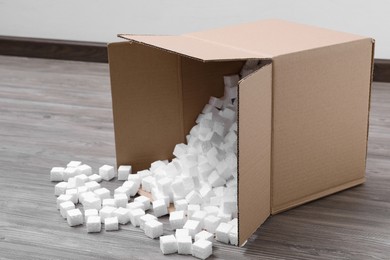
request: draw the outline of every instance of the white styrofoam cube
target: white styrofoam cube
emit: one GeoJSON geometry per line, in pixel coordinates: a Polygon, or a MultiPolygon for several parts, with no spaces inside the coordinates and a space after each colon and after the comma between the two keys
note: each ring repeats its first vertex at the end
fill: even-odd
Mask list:
{"type": "Polygon", "coordinates": [[[187,235],[188,236],[176,236],[178,250],[178,254],[187,255],[191,255],[192,253],[192,240],[191,236],[187,235]]]}
{"type": "Polygon", "coordinates": [[[102,202],[102,206],[104,207],[106,206],[117,207],[116,204],[116,203],[115,199],[110,198],[108,199],[103,199],[102,202]]]}
{"type": "Polygon", "coordinates": [[[191,215],[191,219],[194,220],[195,220],[199,221],[201,229],[203,229],[204,225],[204,219],[207,215],[207,212],[200,210],[195,212],[191,215]]]}
{"type": "Polygon", "coordinates": [[[60,196],[61,194],[65,194],[67,187],[67,182],[60,182],[55,185],[55,189],[54,193],[56,196],[60,196]]]}
{"type": "Polygon", "coordinates": [[[91,166],[90,166],[86,164],[83,164],[77,167],[77,168],[80,174],[83,174],[87,176],[91,176],[92,174],[92,170],[91,166]]]}
{"type": "Polygon", "coordinates": [[[104,180],[109,181],[115,177],[115,168],[113,166],[107,165],[103,165],[103,166],[99,168],[99,174],[102,178],[104,180]]]}
{"type": "Polygon", "coordinates": [[[114,191],[114,195],[121,194],[125,195],[129,200],[130,198],[131,192],[131,188],[127,186],[121,186],[117,188],[114,191]]]}
{"type": "Polygon", "coordinates": [[[198,191],[194,190],[193,190],[187,194],[185,198],[189,204],[201,204],[203,201],[201,196],[198,191]]]}
{"type": "Polygon", "coordinates": [[[209,176],[208,179],[208,183],[213,187],[223,186],[226,182],[226,180],[220,176],[217,172],[217,171],[214,170],[209,176]]]}
{"type": "Polygon", "coordinates": [[[212,96],[211,98],[210,96],[209,103],[209,104],[219,109],[222,107],[223,103],[224,102],[220,99],[212,96]]]}
{"type": "Polygon", "coordinates": [[[88,190],[93,192],[94,191],[100,188],[101,188],[101,186],[98,182],[94,181],[88,181],[90,182],[86,182],[85,185],[88,189],[88,190]]]}
{"type": "Polygon", "coordinates": [[[129,175],[127,180],[136,183],[137,187],[139,187],[141,183],[141,180],[139,175],[137,174],[131,174],[129,175]]]}
{"type": "Polygon", "coordinates": [[[235,75],[237,74],[233,75],[225,76],[223,77],[224,81],[224,85],[228,87],[232,87],[237,86],[240,79],[239,75],[235,75]]]}
{"type": "Polygon", "coordinates": [[[195,188],[195,184],[193,178],[190,176],[181,176],[183,181],[183,186],[184,188],[187,193],[191,191],[195,188]]]}
{"type": "Polygon", "coordinates": [[[98,198],[98,197],[94,192],[88,191],[80,194],[79,195],[79,202],[83,204],[84,204],[84,200],[88,197],[93,197],[98,198]]]}
{"type": "Polygon", "coordinates": [[[159,160],[157,161],[156,161],[152,163],[151,164],[150,170],[151,172],[155,172],[158,168],[163,167],[166,165],[165,162],[164,162],[160,160],[159,160]]]}
{"type": "Polygon", "coordinates": [[[89,209],[93,209],[100,210],[101,208],[101,202],[100,198],[92,196],[86,196],[88,197],[84,198],[83,203],[84,210],[89,209]]]}
{"type": "Polygon", "coordinates": [[[129,214],[130,210],[126,208],[120,207],[121,208],[117,208],[112,214],[113,217],[117,217],[120,224],[126,224],[130,221],[130,217],[129,214]]]}
{"type": "Polygon", "coordinates": [[[227,223],[220,223],[217,228],[215,233],[216,235],[216,240],[221,242],[224,243],[228,244],[230,240],[229,239],[229,233],[233,226],[227,223]]]}
{"type": "Polygon", "coordinates": [[[175,210],[178,211],[182,211],[187,212],[188,203],[187,200],[183,199],[179,199],[181,200],[176,200],[174,203],[175,210]]]}
{"type": "Polygon", "coordinates": [[[160,217],[168,214],[168,210],[165,201],[163,199],[159,199],[154,201],[153,200],[152,206],[153,210],[153,214],[157,217],[160,217]]]}
{"type": "Polygon", "coordinates": [[[145,223],[148,221],[153,220],[157,220],[157,217],[153,215],[149,214],[146,214],[144,215],[139,218],[140,222],[140,227],[143,231],[144,229],[145,223]]]}
{"type": "Polygon", "coordinates": [[[238,218],[237,217],[228,222],[228,224],[229,224],[236,227],[238,226],[238,218]]]}
{"type": "Polygon", "coordinates": [[[207,240],[201,239],[193,243],[192,248],[192,256],[193,256],[200,259],[206,259],[212,255],[212,242],[211,242],[207,240]]]}
{"type": "Polygon", "coordinates": [[[63,179],[64,181],[68,181],[69,178],[75,177],[78,173],[78,169],[74,167],[69,167],[65,168],[65,169],[63,173],[63,179]]]}
{"type": "Polygon", "coordinates": [[[163,224],[160,222],[156,220],[150,220],[146,222],[145,221],[144,229],[145,235],[153,239],[159,237],[163,235],[163,224]]]}
{"type": "Polygon", "coordinates": [[[85,222],[87,222],[89,217],[94,216],[98,216],[98,210],[96,209],[84,209],[84,216],[85,222]]]}
{"type": "Polygon", "coordinates": [[[82,225],[83,223],[83,216],[80,210],[78,209],[70,209],[72,210],[68,210],[66,214],[67,216],[67,221],[69,225],[69,226],[74,227],[72,226],[82,225]]]}
{"type": "Polygon", "coordinates": [[[102,223],[104,223],[104,220],[107,218],[109,218],[113,217],[113,212],[117,209],[116,207],[106,206],[104,207],[102,207],[99,212],[99,215],[101,218],[102,223]]]}
{"type": "Polygon", "coordinates": [[[235,245],[237,246],[238,244],[238,230],[237,226],[232,226],[234,227],[230,230],[229,235],[229,240],[230,244],[235,245]]]}
{"type": "Polygon", "coordinates": [[[189,230],[187,229],[180,228],[182,229],[176,229],[175,233],[175,237],[178,238],[184,236],[190,236],[189,234],[189,230]]]}
{"type": "Polygon", "coordinates": [[[128,175],[132,173],[132,166],[130,165],[121,165],[118,169],[118,180],[122,180],[124,181],[128,180],[128,175]]]}
{"type": "Polygon", "coordinates": [[[151,192],[151,190],[156,184],[156,178],[153,176],[147,176],[142,179],[142,190],[146,191],[147,192],[151,192]]]}
{"type": "Polygon", "coordinates": [[[175,157],[179,158],[186,154],[188,150],[188,148],[186,144],[182,143],[178,144],[177,144],[174,149],[173,154],[175,157]]]}
{"type": "Polygon", "coordinates": [[[127,208],[131,210],[134,209],[141,208],[139,209],[144,209],[144,204],[139,202],[130,202],[132,203],[128,203],[126,207],[127,208]]]}
{"type": "Polygon", "coordinates": [[[167,164],[165,168],[166,174],[167,177],[172,178],[173,178],[179,174],[179,172],[175,165],[173,165],[175,164],[171,162],[167,164]]]}
{"type": "Polygon", "coordinates": [[[215,233],[215,232],[217,228],[221,222],[221,219],[218,217],[211,215],[207,216],[206,216],[204,220],[204,229],[210,232],[211,233],[215,233]]]}
{"type": "Polygon", "coordinates": [[[95,181],[99,183],[103,180],[102,179],[100,175],[96,174],[93,174],[89,176],[88,175],[89,181],[95,181]]]}
{"type": "Polygon", "coordinates": [[[200,205],[196,204],[189,204],[187,207],[187,215],[190,220],[194,212],[199,211],[200,209],[200,205]]]}
{"type": "Polygon", "coordinates": [[[61,194],[57,199],[57,209],[60,209],[60,204],[63,202],[68,201],[72,201],[72,196],[70,195],[65,194],[61,194]]]}
{"type": "Polygon", "coordinates": [[[138,171],[137,174],[139,176],[141,183],[142,181],[142,179],[148,176],[151,176],[152,174],[150,170],[141,170],[143,171],[138,171]]]}
{"type": "Polygon", "coordinates": [[[70,161],[67,165],[67,167],[73,167],[74,168],[79,166],[83,163],[80,161],[70,161]]]}
{"type": "Polygon", "coordinates": [[[213,190],[214,194],[215,192],[215,196],[220,196],[221,198],[224,194],[225,187],[221,186],[219,187],[214,187],[213,190]]]}
{"type": "Polygon", "coordinates": [[[87,232],[90,233],[100,232],[101,230],[101,218],[98,216],[97,216],[93,215],[95,216],[90,216],[86,221],[87,232]]]}
{"type": "Polygon", "coordinates": [[[211,206],[206,206],[202,208],[204,209],[201,209],[207,213],[207,216],[211,215],[216,216],[217,216],[219,212],[219,207],[210,205],[211,206]]]}
{"type": "Polygon", "coordinates": [[[60,213],[63,218],[66,218],[67,216],[67,211],[70,210],[75,209],[75,204],[74,206],[73,202],[69,201],[66,201],[59,204],[60,213]]]}
{"type": "Polygon", "coordinates": [[[230,221],[232,217],[232,215],[228,213],[225,213],[221,207],[220,211],[217,216],[218,217],[222,220],[220,221],[226,223],[230,221]]]}
{"type": "Polygon", "coordinates": [[[138,202],[143,204],[143,210],[145,211],[150,209],[151,205],[151,200],[147,197],[142,195],[137,197],[134,200],[134,202],[138,202]]]}
{"type": "Polygon", "coordinates": [[[136,195],[138,191],[140,186],[136,181],[132,181],[128,180],[130,181],[126,181],[122,184],[122,188],[123,187],[129,188],[129,193],[131,197],[135,196],[135,193],[136,195]]]}
{"type": "Polygon", "coordinates": [[[171,182],[172,184],[172,179],[167,177],[165,177],[156,181],[157,183],[158,189],[164,193],[164,194],[168,194],[170,190],[171,182]]]}
{"type": "Polygon", "coordinates": [[[138,209],[129,210],[129,214],[130,220],[132,225],[136,227],[140,226],[140,217],[144,216],[145,215],[145,211],[143,209],[137,208],[138,209]]]}
{"type": "Polygon", "coordinates": [[[83,186],[77,187],[77,189],[79,201],[80,203],[80,196],[84,193],[88,192],[89,191],[87,187],[85,185],[83,186]]]}
{"type": "Polygon", "coordinates": [[[70,177],[68,180],[67,185],[67,189],[72,189],[77,188],[76,183],[76,181],[74,177],[70,177]]]}
{"type": "Polygon", "coordinates": [[[177,243],[176,239],[174,235],[166,235],[160,237],[160,248],[163,254],[172,254],[177,252],[177,243]]]}
{"type": "Polygon", "coordinates": [[[88,181],[89,181],[89,179],[87,175],[83,174],[80,174],[74,177],[76,187],[84,186],[85,182],[88,181]]]}
{"type": "Polygon", "coordinates": [[[230,214],[232,214],[237,211],[237,202],[236,198],[232,196],[229,196],[224,198],[222,203],[224,212],[230,214]]]}
{"type": "Polygon", "coordinates": [[[203,239],[207,240],[211,242],[213,242],[214,236],[213,234],[207,231],[203,230],[201,231],[195,235],[195,241],[197,241],[201,239],[203,239]]]}
{"type": "Polygon", "coordinates": [[[210,198],[209,202],[210,206],[215,206],[219,207],[221,205],[223,197],[221,196],[214,196],[210,198]]]}
{"type": "Polygon", "coordinates": [[[100,188],[95,190],[94,189],[94,193],[102,200],[105,199],[110,198],[110,191],[108,189],[104,188],[100,188]]]}
{"type": "Polygon", "coordinates": [[[108,231],[117,231],[119,229],[118,218],[116,217],[108,217],[104,219],[105,230],[108,231]]]}
{"type": "Polygon", "coordinates": [[[126,207],[128,203],[128,198],[126,194],[114,194],[115,203],[117,207],[119,207],[126,208],[126,207]]]}
{"type": "Polygon", "coordinates": [[[183,227],[183,229],[187,229],[189,230],[189,234],[193,239],[195,235],[201,231],[201,226],[199,221],[189,219],[189,220],[186,221],[183,227]]]}
{"type": "Polygon", "coordinates": [[[66,190],[66,193],[64,194],[69,195],[71,196],[71,201],[75,204],[79,203],[78,202],[78,192],[76,188],[72,189],[70,189],[66,190]]]}
{"type": "Polygon", "coordinates": [[[186,220],[185,216],[184,211],[175,211],[170,213],[169,220],[172,230],[179,229],[183,228],[184,225],[186,220]]]}
{"type": "Polygon", "coordinates": [[[187,194],[187,191],[185,189],[182,178],[177,178],[172,182],[170,187],[173,193],[178,196],[183,197],[187,194]]]}
{"type": "Polygon", "coordinates": [[[208,184],[206,183],[200,186],[202,187],[199,189],[199,193],[203,200],[204,201],[208,201],[210,198],[211,197],[215,195],[213,191],[211,186],[208,184]]]}
{"type": "Polygon", "coordinates": [[[65,168],[63,167],[53,167],[50,172],[50,181],[56,182],[60,182],[63,181],[63,176],[65,168]]]}

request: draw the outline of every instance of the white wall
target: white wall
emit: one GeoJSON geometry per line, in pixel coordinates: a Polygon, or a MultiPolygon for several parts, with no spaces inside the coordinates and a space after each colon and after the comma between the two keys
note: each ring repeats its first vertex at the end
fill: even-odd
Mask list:
{"type": "Polygon", "coordinates": [[[280,18],[373,37],[376,41],[376,58],[385,58],[390,59],[390,1],[386,0],[294,0],[240,0],[127,0],[33,0],[0,0],[0,35],[102,42],[117,41],[116,33],[168,34],[177,34],[238,23],[252,21],[267,18],[280,18]]]}

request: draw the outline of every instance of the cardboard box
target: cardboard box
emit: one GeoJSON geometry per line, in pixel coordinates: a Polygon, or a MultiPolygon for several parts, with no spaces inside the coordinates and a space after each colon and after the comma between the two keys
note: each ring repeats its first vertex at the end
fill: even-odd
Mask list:
{"type": "Polygon", "coordinates": [[[367,145],[369,105],[373,58],[374,41],[370,38],[278,20],[266,20],[257,22],[176,36],[120,35],[126,42],[111,43],[108,47],[112,89],[117,165],[132,164],[135,170],[147,168],[155,160],[172,158],[174,145],[185,141],[185,137],[194,123],[210,96],[223,96],[223,75],[238,73],[246,59],[262,59],[265,66],[240,81],[238,91],[238,173],[239,245],[243,244],[268,216],[365,182],[365,164],[367,145]]]}

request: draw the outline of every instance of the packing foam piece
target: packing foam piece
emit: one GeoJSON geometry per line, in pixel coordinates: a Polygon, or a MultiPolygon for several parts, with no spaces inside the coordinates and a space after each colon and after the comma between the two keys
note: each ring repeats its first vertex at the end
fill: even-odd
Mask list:
{"type": "Polygon", "coordinates": [[[175,233],[175,237],[178,239],[179,237],[188,236],[189,236],[189,230],[187,229],[180,228],[182,229],[176,229],[175,233]]]}
{"type": "Polygon", "coordinates": [[[141,183],[142,181],[142,179],[148,176],[151,176],[152,175],[151,171],[147,170],[141,170],[143,171],[138,171],[137,174],[139,176],[141,183]]]}
{"type": "MultiPolygon", "coordinates": [[[[219,112],[220,116],[230,121],[235,121],[236,117],[236,112],[231,109],[227,108],[224,109],[219,112]]],[[[235,95],[237,95],[236,93],[237,91],[236,87],[231,89],[235,90],[235,95]]]]}
{"type": "Polygon", "coordinates": [[[130,181],[134,182],[137,186],[138,188],[141,184],[141,180],[139,175],[137,174],[131,174],[129,175],[127,180],[130,181]]]}
{"type": "Polygon", "coordinates": [[[181,200],[176,200],[174,203],[175,210],[178,211],[182,211],[187,212],[188,203],[187,200],[183,199],[179,199],[181,200]]]}
{"type": "Polygon", "coordinates": [[[83,204],[84,210],[91,209],[101,210],[101,202],[100,198],[93,196],[88,196],[83,199],[83,204]]]}
{"type": "Polygon", "coordinates": [[[132,173],[132,166],[130,165],[121,165],[120,167],[119,165],[118,172],[118,180],[122,180],[124,181],[128,180],[128,176],[132,173]]]}
{"type": "Polygon", "coordinates": [[[223,105],[223,101],[218,98],[211,96],[209,100],[209,104],[219,109],[221,109],[221,108],[223,105]]]}
{"type": "Polygon", "coordinates": [[[226,223],[230,221],[232,216],[230,215],[232,214],[226,213],[222,210],[224,209],[220,209],[220,211],[217,216],[218,217],[222,220],[220,221],[226,223]]]}
{"type": "Polygon", "coordinates": [[[161,192],[156,188],[154,189],[152,189],[152,196],[153,200],[163,200],[166,206],[167,207],[168,207],[170,203],[170,199],[169,195],[166,195],[161,192]]]}
{"type": "Polygon", "coordinates": [[[92,192],[96,190],[101,188],[101,186],[98,182],[94,181],[88,181],[90,182],[86,182],[85,185],[88,189],[88,190],[92,192]]]}
{"type": "Polygon", "coordinates": [[[104,165],[99,168],[99,174],[102,178],[104,180],[109,181],[115,177],[115,170],[113,166],[108,165],[104,165]]]}
{"type": "Polygon", "coordinates": [[[204,229],[205,229],[211,233],[215,233],[215,232],[221,221],[222,220],[218,217],[211,215],[207,216],[206,216],[204,220],[204,229]]]}
{"type": "Polygon", "coordinates": [[[237,94],[238,88],[237,86],[233,86],[235,87],[225,88],[225,96],[228,98],[233,99],[237,98],[237,94]]]}
{"type": "Polygon", "coordinates": [[[91,176],[92,174],[92,170],[91,166],[84,164],[83,164],[79,166],[78,165],[77,169],[79,173],[79,174],[83,174],[87,176],[91,176]]]}
{"type": "Polygon", "coordinates": [[[228,168],[228,166],[225,160],[221,162],[216,166],[216,170],[219,176],[220,176],[226,180],[233,175],[230,173],[232,172],[230,168],[228,168]]]}
{"type": "Polygon", "coordinates": [[[236,212],[237,210],[237,202],[236,198],[230,196],[228,197],[225,196],[224,200],[223,198],[222,206],[224,213],[232,214],[236,212]]]}
{"type": "Polygon", "coordinates": [[[239,75],[228,75],[223,77],[224,83],[225,86],[232,87],[237,86],[240,79],[239,75]]]}
{"type": "Polygon", "coordinates": [[[102,207],[99,212],[99,215],[101,218],[103,224],[105,222],[103,221],[107,218],[113,217],[113,212],[118,208],[110,206],[104,206],[106,207],[102,207]]]}
{"type": "Polygon", "coordinates": [[[233,179],[229,179],[226,184],[227,187],[237,187],[237,181],[234,177],[233,179]]]}
{"type": "Polygon", "coordinates": [[[210,241],[202,239],[201,239],[197,241],[192,245],[192,256],[193,256],[200,259],[206,259],[212,255],[212,244],[210,241]]]}
{"type": "Polygon", "coordinates": [[[230,221],[227,223],[229,224],[236,227],[238,226],[238,218],[235,218],[230,221]]]}
{"type": "Polygon", "coordinates": [[[215,206],[219,207],[221,205],[222,201],[222,196],[213,196],[215,197],[211,197],[209,202],[210,204],[210,206],[215,206]]]}
{"type": "Polygon", "coordinates": [[[184,197],[187,194],[184,186],[182,178],[178,177],[172,182],[170,187],[172,191],[172,192],[178,196],[184,197]]]}
{"type": "Polygon", "coordinates": [[[187,236],[189,235],[185,236],[176,236],[178,252],[178,254],[187,255],[191,255],[192,253],[192,240],[191,236],[187,236]]]}
{"type": "Polygon", "coordinates": [[[75,206],[73,202],[69,201],[66,201],[59,204],[60,213],[63,218],[67,218],[67,211],[70,210],[75,209],[75,206]]]}
{"type": "Polygon", "coordinates": [[[122,194],[125,195],[129,200],[131,193],[131,188],[127,186],[121,186],[117,188],[114,191],[114,195],[122,194]]]}
{"type": "Polygon", "coordinates": [[[229,233],[233,226],[227,223],[220,223],[217,228],[215,232],[216,236],[216,240],[221,242],[224,243],[228,244],[230,240],[229,239],[229,233]]]}
{"type": "Polygon", "coordinates": [[[175,212],[171,212],[169,216],[169,221],[172,229],[174,230],[183,228],[184,225],[186,220],[185,217],[184,211],[173,211],[175,212]]]}
{"type": "Polygon", "coordinates": [[[143,231],[144,229],[145,223],[148,221],[153,220],[157,220],[157,217],[153,215],[149,214],[144,214],[146,215],[141,216],[139,220],[140,220],[140,227],[143,231]]]}
{"type": "Polygon", "coordinates": [[[207,212],[200,210],[195,212],[191,215],[191,219],[194,220],[199,221],[200,225],[200,228],[203,229],[204,225],[204,219],[207,215],[207,212]]]}
{"type": "Polygon", "coordinates": [[[188,149],[187,145],[183,143],[179,143],[181,144],[177,144],[174,149],[173,154],[175,157],[180,158],[187,153],[188,149]]]}
{"type": "Polygon", "coordinates": [[[222,144],[224,140],[218,133],[214,132],[213,134],[212,132],[212,135],[210,139],[211,144],[217,147],[220,147],[222,144]]]}
{"type": "Polygon", "coordinates": [[[152,163],[151,164],[150,170],[152,173],[156,171],[156,169],[160,168],[161,167],[165,167],[166,165],[164,161],[159,160],[157,161],[156,161],[152,163]]]}
{"type": "Polygon", "coordinates": [[[129,214],[130,210],[126,208],[120,207],[121,208],[117,208],[112,214],[113,217],[117,217],[120,224],[126,224],[130,221],[130,217],[129,214]]]}
{"type": "Polygon", "coordinates": [[[101,231],[101,218],[98,216],[90,216],[86,221],[87,232],[90,233],[102,232],[101,231]]]}
{"type": "Polygon", "coordinates": [[[208,183],[213,187],[223,186],[226,182],[226,180],[220,176],[219,175],[217,172],[217,171],[214,170],[209,176],[208,179],[208,183]]]}
{"type": "Polygon", "coordinates": [[[207,153],[207,155],[208,161],[210,165],[215,167],[219,162],[217,155],[218,155],[218,150],[214,147],[212,147],[207,153]]]}
{"type": "Polygon", "coordinates": [[[209,184],[205,183],[204,183],[199,190],[199,193],[203,200],[207,200],[207,202],[210,198],[211,197],[215,195],[212,189],[212,188],[209,184]]]}
{"type": "Polygon", "coordinates": [[[67,182],[60,182],[56,184],[55,187],[54,194],[57,196],[61,196],[59,195],[65,194],[67,187],[67,182]]]}
{"type": "Polygon", "coordinates": [[[186,221],[183,227],[183,229],[185,229],[189,230],[189,234],[193,239],[195,235],[201,231],[201,226],[199,221],[189,219],[189,220],[186,221]]]}
{"type": "Polygon", "coordinates": [[[136,196],[134,195],[137,193],[140,186],[140,184],[134,181],[126,181],[121,185],[124,187],[130,188],[129,189],[129,191],[130,197],[136,196]]]}
{"type": "Polygon", "coordinates": [[[116,204],[116,203],[115,199],[110,198],[108,199],[103,199],[102,202],[102,206],[104,207],[106,206],[117,207],[116,204]]]}
{"type": "Polygon", "coordinates": [[[117,207],[119,207],[126,208],[128,203],[128,198],[126,194],[114,194],[115,203],[117,207]]]}
{"type": "Polygon", "coordinates": [[[84,210],[84,216],[85,222],[88,222],[88,218],[92,216],[98,216],[98,210],[94,209],[88,209],[84,210]]]}
{"type": "Polygon", "coordinates": [[[95,190],[94,189],[94,193],[102,200],[105,199],[110,198],[110,191],[108,189],[104,188],[100,188],[95,190]]]}
{"type": "Polygon", "coordinates": [[[72,210],[68,210],[66,214],[67,214],[67,221],[69,225],[69,226],[74,227],[72,226],[82,225],[83,223],[83,216],[80,210],[78,209],[70,209],[72,210]]]}
{"type": "Polygon", "coordinates": [[[132,225],[136,227],[140,226],[140,217],[144,216],[145,215],[145,211],[143,209],[137,208],[138,209],[129,210],[129,214],[130,220],[132,225]]]}
{"type": "Polygon", "coordinates": [[[85,198],[90,197],[98,198],[96,194],[94,192],[88,191],[79,195],[79,202],[83,204],[84,204],[84,202],[85,198]]]}
{"type": "Polygon", "coordinates": [[[167,177],[166,168],[165,170],[166,166],[162,166],[164,167],[160,167],[156,169],[153,173],[154,173],[154,176],[156,180],[159,180],[163,178],[167,177]]]}
{"type": "Polygon", "coordinates": [[[185,198],[189,204],[201,204],[203,202],[202,199],[201,195],[195,190],[192,190],[192,191],[188,193],[185,197],[185,198]]]}
{"type": "Polygon", "coordinates": [[[67,167],[70,167],[75,168],[81,165],[83,163],[80,161],[70,161],[67,165],[67,167]]]}
{"type": "Polygon", "coordinates": [[[237,246],[238,244],[238,230],[237,226],[232,226],[234,227],[230,230],[229,235],[229,240],[230,244],[235,245],[237,246]]]}
{"type": "Polygon", "coordinates": [[[178,250],[177,241],[174,235],[166,235],[160,237],[160,248],[163,254],[172,254],[177,252],[178,250]]]}
{"type": "Polygon", "coordinates": [[[145,196],[142,195],[137,197],[134,200],[134,202],[138,202],[143,204],[143,209],[144,211],[149,210],[151,206],[151,202],[149,198],[145,196]]]}
{"type": "Polygon", "coordinates": [[[85,182],[89,181],[89,179],[87,175],[83,174],[80,174],[74,177],[74,178],[76,186],[77,187],[84,186],[85,182]]]}
{"type": "Polygon", "coordinates": [[[119,230],[118,218],[116,217],[107,217],[109,218],[105,218],[104,223],[106,232],[107,231],[115,231],[119,230]]]}
{"type": "Polygon", "coordinates": [[[224,196],[224,193],[225,187],[221,186],[219,187],[214,187],[213,190],[214,194],[215,192],[215,196],[219,196],[220,197],[224,196]]]}
{"type": "Polygon", "coordinates": [[[190,220],[194,212],[199,211],[200,209],[200,205],[196,204],[188,204],[187,209],[187,215],[190,220]]]}
{"type": "Polygon", "coordinates": [[[139,208],[139,209],[143,209],[144,207],[143,203],[137,202],[130,202],[132,203],[128,203],[126,207],[126,208],[131,210],[139,208]]]}
{"type": "Polygon", "coordinates": [[[87,187],[85,186],[81,186],[77,188],[78,196],[79,199],[81,195],[81,194],[85,193],[89,191],[87,187]]]}
{"type": "Polygon", "coordinates": [[[159,190],[163,192],[164,194],[168,194],[170,192],[171,182],[172,184],[172,179],[167,177],[163,178],[159,180],[157,180],[157,185],[159,190]]]}
{"type": "Polygon", "coordinates": [[[64,181],[68,181],[69,178],[75,177],[78,173],[78,172],[77,168],[73,167],[69,167],[65,168],[65,169],[63,173],[63,179],[64,181]]]}
{"type": "Polygon", "coordinates": [[[98,183],[102,181],[102,179],[100,175],[96,174],[93,174],[88,177],[89,179],[89,181],[94,181],[98,182],[98,183]]]}
{"type": "Polygon", "coordinates": [[[197,241],[201,239],[207,240],[211,242],[213,242],[214,236],[213,234],[207,231],[203,230],[201,231],[195,235],[195,241],[197,241]]]}
{"type": "Polygon", "coordinates": [[[154,201],[153,202],[153,213],[156,217],[160,217],[168,214],[168,210],[164,200],[163,199],[159,199],[154,201]]]}
{"type": "Polygon", "coordinates": [[[142,179],[142,189],[147,192],[151,192],[152,186],[153,188],[156,184],[156,178],[152,176],[148,176],[142,179]]]}
{"type": "Polygon", "coordinates": [[[77,188],[76,183],[76,181],[74,177],[70,177],[68,180],[67,185],[67,189],[72,189],[77,188]]]}
{"type": "Polygon", "coordinates": [[[165,168],[166,173],[167,177],[172,178],[173,178],[179,174],[179,172],[176,167],[172,162],[171,162],[167,164],[165,168]]]}
{"type": "Polygon", "coordinates": [[[65,168],[61,167],[53,167],[50,172],[50,181],[55,182],[59,182],[63,181],[63,176],[65,168]]]}
{"type": "Polygon", "coordinates": [[[69,195],[71,196],[71,201],[75,204],[79,203],[78,202],[78,191],[75,187],[74,189],[70,189],[66,190],[66,193],[64,194],[69,195]]]}
{"type": "Polygon", "coordinates": [[[150,220],[146,222],[145,221],[144,229],[145,235],[153,239],[159,237],[163,235],[163,224],[160,222],[156,220],[150,220]]]}
{"type": "Polygon", "coordinates": [[[195,184],[193,178],[189,176],[182,176],[183,184],[183,186],[186,192],[190,192],[191,191],[195,188],[195,184]]]}

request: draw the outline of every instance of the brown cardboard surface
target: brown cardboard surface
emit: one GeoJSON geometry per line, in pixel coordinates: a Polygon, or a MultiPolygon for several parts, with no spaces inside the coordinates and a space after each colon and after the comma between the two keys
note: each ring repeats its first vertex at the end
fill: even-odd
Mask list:
{"type": "Polygon", "coordinates": [[[149,168],[151,162],[156,160],[172,158],[172,152],[175,144],[185,141],[182,118],[182,91],[179,82],[178,67],[179,59],[177,55],[144,46],[136,43],[123,42],[110,44],[108,48],[111,79],[116,150],[117,165],[132,164],[134,171],[149,168]]]}
{"type": "Polygon", "coordinates": [[[251,235],[267,218],[270,214],[270,195],[271,143],[272,85],[272,65],[266,65],[254,73],[243,80],[239,85],[238,122],[238,199],[239,221],[239,245],[242,245],[251,235]]]}
{"type": "Polygon", "coordinates": [[[330,46],[309,51],[280,56],[274,59],[273,97],[273,135],[272,158],[272,213],[278,212],[291,207],[308,201],[308,198],[315,199],[331,192],[335,192],[354,182],[360,183],[364,180],[367,134],[369,95],[370,87],[372,43],[371,39],[365,39],[357,41],[330,46]]]}

